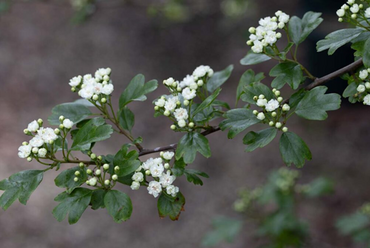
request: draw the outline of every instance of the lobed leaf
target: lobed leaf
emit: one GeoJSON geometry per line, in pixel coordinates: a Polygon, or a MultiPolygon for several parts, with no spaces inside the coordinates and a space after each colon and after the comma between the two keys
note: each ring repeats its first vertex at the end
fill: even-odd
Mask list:
{"type": "Polygon", "coordinates": [[[192,163],[195,159],[197,151],[198,152],[202,154],[203,156],[207,158],[211,156],[211,151],[210,149],[208,140],[202,134],[193,132],[189,132],[181,138],[178,144],[176,151],[176,159],[179,160],[182,156],[184,161],[187,164],[192,163]]]}
{"type": "Polygon", "coordinates": [[[283,133],[280,139],[280,144],[279,146],[281,155],[285,164],[289,166],[292,164],[296,165],[297,167],[301,167],[305,164],[305,160],[310,160],[312,159],[312,155],[308,147],[302,139],[294,133],[290,132],[285,132],[287,133],[283,133]]]}
{"type": "Polygon", "coordinates": [[[206,86],[208,91],[211,92],[215,91],[218,88],[226,82],[230,76],[233,70],[233,65],[230,65],[222,71],[216,72],[214,74],[207,83],[206,86]]]}

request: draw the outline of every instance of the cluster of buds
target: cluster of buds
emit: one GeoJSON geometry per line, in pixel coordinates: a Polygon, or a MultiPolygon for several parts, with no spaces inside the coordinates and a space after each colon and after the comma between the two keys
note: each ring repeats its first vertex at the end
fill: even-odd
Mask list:
{"type": "Polygon", "coordinates": [[[255,188],[257,189],[250,190],[244,189],[239,191],[239,194],[240,198],[235,201],[233,206],[235,211],[240,212],[245,212],[252,204],[257,198],[261,196],[263,189],[261,188],[255,188]]]}
{"type": "Polygon", "coordinates": [[[103,69],[105,68],[99,68],[95,73],[94,78],[91,74],[87,74],[83,76],[78,76],[74,77],[70,80],[69,84],[72,88],[70,89],[74,92],[78,92],[79,96],[85,99],[96,102],[105,103],[107,102],[107,97],[113,93],[114,87],[110,78],[111,72],[110,68],[103,69]]]}
{"type": "Polygon", "coordinates": [[[280,104],[284,99],[280,95],[280,91],[275,89],[271,90],[277,98],[269,100],[262,94],[253,98],[257,106],[258,106],[264,109],[262,111],[254,110],[253,112],[258,119],[272,127],[280,129],[284,132],[288,132],[288,127],[284,126],[284,122],[280,122],[280,118],[286,115],[290,110],[290,106],[286,103],[282,105],[280,104]]]}
{"type": "Polygon", "coordinates": [[[24,131],[25,134],[32,137],[28,142],[24,141],[18,149],[18,156],[21,158],[25,158],[29,161],[32,161],[33,158],[46,158],[48,153],[53,152],[52,147],[48,146],[53,144],[59,137],[60,129],[53,129],[48,127],[46,128],[42,127],[43,123],[43,119],[38,119],[37,121],[35,120],[28,124],[28,127],[24,131]]]}
{"type": "Polygon", "coordinates": [[[359,78],[364,81],[363,83],[359,84],[357,88],[357,92],[355,95],[356,98],[365,105],[370,105],[370,82],[368,82],[369,78],[370,68],[369,69],[365,69],[359,72],[359,78]]]}
{"type": "Polygon", "coordinates": [[[365,9],[363,3],[357,4],[355,0],[348,0],[347,3],[342,5],[340,9],[338,9],[336,13],[338,17],[338,21],[341,22],[346,21],[351,22],[355,21],[359,23],[364,20],[366,20],[367,22],[367,18],[370,18],[370,9],[369,7],[365,9]]]}
{"type": "Polygon", "coordinates": [[[161,152],[160,157],[156,158],[150,158],[139,167],[137,171],[132,177],[133,181],[131,187],[134,190],[140,189],[139,188],[144,179],[144,172],[146,176],[150,176],[154,179],[148,183],[147,187],[148,193],[152,195],[156,198],[160,194],[165,191],[169,196],[175,197],[179,191],[179,187],[172,185],[176,178],[176,176],[172,174],[170,162],[174,156],[174,152],[166,151],[168,152],[161,152]]]}
{"type": "Polygon", "coordinates": [[[281,11],[277,11],[273,17],[269,17],[261,18],[259,22],[259,26],[256,28],[250,26],[249,31],[251,34],[247,43],[247,45],[251,46],[252,51],[255,53],[262,53],[265,47],[269,46],[273,46],[282,35],[280,32],[276,32],[277,29],[283,29],[289,21],[290,16],[285,13],[281,11]]]}
{"type": "Polygon", "coordinates": [[[175,122],[171,127],[172,130],[182,130],[186,128],[193,128],[195,124],[190,118],[190,113],[193,100],[202,90],[206,90],[204,87],[209,79],[214,73],[212,69],[208,66],[201,65],[195,69],[192,75],[187,75],[181,82],[177,81],[171,77],[163,81],[163,83],[169,90],[171,94],[167,96],[165,95],[154,101],[154,108],[156,112],[165,115],[175,122]]]}
{"type": "Polygon", "coordinates": [[[275,181],[275,185],[278,189],[284,193],[288,193],[291,189],[293,189],[295,185],[297,180],[300,176],[300,172],[295,170],[291,170],[286,168],[280,168],[277,173],[278,176],[275,181]]]}

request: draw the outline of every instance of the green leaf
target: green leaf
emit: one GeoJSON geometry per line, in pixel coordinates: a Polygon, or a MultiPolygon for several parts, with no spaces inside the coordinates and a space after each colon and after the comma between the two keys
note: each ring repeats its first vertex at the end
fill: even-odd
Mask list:
{"type": "Polygon", "coordinates": [[[199,133],[189,132],[181,138],[178,144],[176,151],[176,158],[177,160],[183,157],[185,163],[188,164],[192,163],[195,159],[196,155],[197,152],[201,153],[204,157],[209,158],[211,155],[211,151],[210,149],[208,140],[203,135],[199,133]]]}
{"type": "Polygon", "coordinates": [[[134,125],[135,121],[135,117],[132,111],[126,106],[125,107],[120,110],[119,110],[118,114],[119,118],[119,123],[122,128],[131,132],[132,129],[134,125]]]}
{"type": "Polygon", "coordinates": [[[350,97],[354,96],[357,92],[357,87],[358,87],[357,83],[353,82],[349,84],[346,88],[343,93],[343,97],[347,98],[350,97]]]}
{"type": "Polygon", "coordinates": [[[299,90],[292,95],[289,100],[289,105],[291,108],[292,109],[296,107],[306,94],[308,92],[304,89],[301,89],[299,90]]]}
{"type": "Polygon", "coordinates": [[[243,142],[246,146],[247,144],[246,151],[250,152],[258,148],[261,148],[267,145],[275,138],[277,133],[277,129],[275,128],[269,128],[264,130],[256,132],[252,131],[246,134],[243,139],[243,142]]]}
{"type": "Polygon", "coordinates": [[[200,112],[212,104],[215,99],[216,99],[219,94],[221,90],[219,87],[213,94],[208,97],[199,105],[198,106],[195,110],[191,112],[193,116],[200,112]]]}
{"type": "Polygon", "coordinates": [[[103,118],[95,118],[93,119],[92,119],[88,122],[80,129],[79,130],[75,136],[71,149],[72,150],[81,150],[85,145],[104,140],[108,139],[113,132],[111,125],[105,124],[105,122],[103,118]]]}
{"type": "Polygon", "coordinates": [[[239,220],[232,219],[227,217],[220,216],[220,217],[215,218],[213,221],[213,230],[206,234],[202,241],[202,246],[210,247],[211,246],[215,246],[222,242],[223,241],[230,243],[234,240],[241,230],[243,222],[239,220]]]}
{"type": "Polygon", "coordinates": [[[317,51],[320,52],[329,49],[328,51],[328,55],[332,55],[339,48],[349,42],[350,42],[360,35],[364,30],[355,28],[350,28],[352,29],[343,29],[335,31],[331,33],[325,37],[325,40],[321,40],[317,42],[317,51]]]}
{"type": "Polygon", "coordinates": [[[244,92],[244,88],[249,85],[254,83],[257,82],[261,81],[264,77],[263,73],[260,73],[255,76],[255,74],[253,70],[249,69],[250,70],[245,71],[240,79],[237,89],[236,96],[236,103],[238,102],[241,96],[244,92]]]}
{"type": "Polygon", "coordinates": [[[260,122],[261,121],[255,117],[257,116],[254,115],[252,110],[243,108],[239,108],[237,109],[233,109],[229,111],[226,112],[225,117],[226,119],[221,122],[220,125],[221,130],[223,130],[230,129],[228,133],[228,138],[230,139],[234,138],[237,134],[243,131],[247,128],[255,124],[260,122]]]}
{"type": "Polygon", "coordinates": [[[114,166],[118,166],[120,170],[115,173],[120,177],[123,177],[128,175],[134,172],[139,168],[141,163],[138,159],[138,152],[134,150],[127,153],[128,148],[127,146],[123,146],[120,151],[118,151],[114,158],[113,162],[114,166]]]}
{"type": "Polygon", "coordinates": [[[316,197],[328,194],[333,192],[334,188],[334,184],[333,181],[323,177],[320,177],[309,183],[308,188],[304,193],[309,197],[316,197]]]}
{"type": "Polygon", "coordinates": [[[58,195],[54,200],[61,203],[55,207],[52,212],[54,217],[60,222],[65,218],[68,213],[68,220],[69,224],[73,224],[77,223],[80,218],[85,210],[89,206],[93,192],[92,190],[85,188],[77,188],[70,194],[64,192],[58,195]]]}
{"type": "Polygon", "coordinates": [[[131,81],[127,87],[121,95],[119,101],[119,109],[123,109],[127,104],[133,101],[144,101],[147,99],[145,95],[153,91],[157,88],[158,84],[156,80],[152,80],[146,83],[145,84],[145,79],[144,75],[140,74],[137,74],[131,81]]]}
{"type": "Polygon", "coordinates": [[[53,115],[49,116],[48,120],[51,125],[59,125],[60,123],[59,117],[62,116],[69,119],[75,124],[83,120],[92,114],[92,113],[86,105],[86,104],[81,103],[76,101],[77,102],[66,103],[55,106],[52,110],[52,114],[53,115]]]}
{"type": "Polygon", "coordinates": [[[66,188],[66,192],[69,194],[76,188],[80,186],[84,183],[85,183],[88,177],[88,176],[85,169],[78,166],[66,170],[61,173],[55,178],[54,182],[57,187],[66,188]],[[78,177],[79,180],[75,183],[74,178],[76,177],[75,173],[77,170],[80,174],[78,177]]]}
{"type": "Polygon", "coordinates": [[[184,211],[185,199],[181,192],[178,192],[176,198],[172,199],[168,199],[171,197],[162,193],[159,198],[158,201],[157,205],[158,211],[160,217],[163,218],[167,216],[172,220],[178,220],[182,211],[184,211]]]}
{"type": "Polygon", "coordinates": [[[309,11],[303,16],[302,21],[302,31],[299,43],[302,43],[309,35],[314,30],[321,24],[323,20],[320,16],[321,16],[321,13],[313,12],[309,11]]]}
{"type": "Polygon", "coordinates": [[[301,167],[305,164],[305,160],[309,160],[308,161],[312,159],[312,155],[308,147],[302,139],[294,133],[290,132],[285,132],[287,133],[283,133],[280,139],[280,152],[284,162],[289,166],[292,164],[296,165],[297,167],[301,167]]]}
{"type": "Polygon", "coordinates": [[[340,108],[341,100],[339,95],[334,93],[329,94],[325,94],[327,87],[323,86],[318,87],[314,88],[308,92],[304,96],[297,106],[295,113],[299,116],[306,119],[313,120],[325,120],[328,116],[326,111],[336,110],[340,108]]]}
{"type": "Polygon", "coordinates": [[[41,182],[43,178],[43,170],[25,170],[27,171],[22,171],[12,175],[7,179],[0,181],[0,190],[4,191],[0,198],[0,207],[4,210],[8,209],[14,202],[15,200],[19,199],[19,202],[25,205],[30,197],[31,195],[41,182]]]}
{"type": "Polygon", "coordinates": [[[107,209],[109,214],[113,217],[114,221],[118,223],[125,221],[129,219],[131,215],[133,210],[132,203],[130,197],[126,194],[122,192],[115,190],[111,190],[106,193],[104,200],[104,203],[107,209]]]}
{"type": "Polygon", "coordinates": [[[288,29],[289,35],[294,43],[297,44],[301,43],[300,42],[301,37],[302,33],[302,20],[296,16],[294,16],[290,18],[288,29]]]}
{"type": "Polygon", "coordinates": [[[271,59],[270,57],[264,54],[260,53],[261,54],[254,53],[254,52],[250,50],[246,56],[242,59],[240,61],[241,64],[244,65],[253,65],[261,63],[267,61],[271,59]]]}
{"type": "Polygon", "coordinates": [[[181,158],[177,160],[177,158],[174,163],[174,167],[171,170],[173,174],[177,177],[179,177],[183,175],[185,171],[186,164],[183,159],[182,156],[181,158]]]}
{"type": "Polygon", "coordinates": [[[103,189],[97,189],[93,191],[91,199],[91,205],[93,210],[96,210],[100,208],[105,208],[104,201],[105,196],[108,191],[107,191],[103,189]]]}
{"type": "Polygon", "coordinates": [[[278,88],[278,89],[282,88],[285,84],[286,83],[288,83],[290,87],[294,90],[298,88],[300,84],[304,81],[305,77],[303,75],[301,68],[297,63],[288,61],[289,62],[284,62],[279,64],[272,68],[269,74],[270,76],[275,77],[276,77],[273,81],[271,85],[274,88],[278,88]]]}
{"type": "Polygon", "coordinates": [[[187,181],[190,182],[194,183],[196,185],[203,185],[203,183],[199,176],[207,178],[209,178],[209,177],[206,173],[192,169],[186,169],[184,172],[187,178],[187,181]]]}
{"type": "Polygon", "coordinates": [[[207,83],[206,86],[208,91],[211,92],[215,91],[218,88],[225,83],[230,76],[233,70],[233,65],[230,65],[222,71],[216,72],[214,74],[207,83]]]}
{"type": "Polygon", "coordinates": [[[359,231],[368,227],[370,223],[370,218],[366,215],[359,212],[355,213],[347,216],[345,216],[341,218],[337,221],[336,226],[339,230],[339,232],[343,235],[349,235],[359,231]]]}
{"type": "Polygon", "coordinates": [[[256,104],[256,102],[253,98],[254,96],[258,96],[262,94],[266,97],[267,100],[275,99],[275,96],[270,88],[264,84],[259,82],[255,82],[255,83],[249,85],[244,88],[244,93],[245,94],[241,95],[241,100],[245,102],[247,102],[251,104],[256,104]]]}
{"type": "Polygon", "coordinates": [[[364,47],[363,58],[363,62],[365,67],[368,68],[370,67],[370,38],[365,42],[364,47]]]}

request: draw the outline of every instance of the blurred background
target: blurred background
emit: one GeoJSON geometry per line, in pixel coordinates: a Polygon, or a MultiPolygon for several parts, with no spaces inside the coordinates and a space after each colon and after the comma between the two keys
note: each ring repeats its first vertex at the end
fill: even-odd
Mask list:
{"type": "MultiPolygon", "coordinates": [[[[235,67],[232,76],[223,88],[219,98],[234,106],[236,87],[243,72],[249,68],[240,65],[239,61],[248,51],[247,42],[249,26],[256,26],[259,18],[274,14],[279,9],[290,15],[302,17],[305,12],[311,10],[323,13],[324,22],[299,49],[299,59],[316,76],[322,76],[353,61],[353,53],[348,46],[340,49],[331,58],[324,52],[316,54],[315,43],[330,32],[346,26],[337,22],[335,11],[342,5],[342,1],[298,0],[186,0],[182,1],[164,0],[152,1],[148,0],[132,1],[109,0],[94,2],[87,0],[71,1],[1,1],[0,32],[0,147],[0,179],[6,178],[18,171],[43,167],[35,162],[29,163],[17,157],[17,149],[27,137],[23,135],[23,130],[30,121],[39,118],[46,120],[55,105],[76,100],[78,95],[70,92],[69,79],[76,75],[90,73],[101,67],[112,67],[112,77],[115,88],[114,96],[116,104],[120,93],[136,74],[143,73],[148,80],[155,78],[160,82],[170,76],[180,80],[200,64],[209,65],[217,72],[232,63],[235,67]]],[[[284,166],[279,154],[278,139],[268,146],[250,153],[245,153],[240,134],[233,140],[228,140],[225,133],[218,132],[208,136],[213,154],[209,160],[199,157],[190,167],[209,173],[210,179],[205,179],[202,187],[187,183],[185,178],[178,179],[178,183],[186,199],[185,211],[177,222],[158,218],[155,199],[143,188],[133,193],[127,186],[122,188],[132,199],[135,210],[127,223],[115,224],[105,210],[94,211],[89,208],[78,223],[72,226],[65,221],[58,223],[50,213],[57,204],[52,199],[63,190],[53,185],[56,172],[48,173],[25,207],[17,202],[5,212],[0,210],[0,246],[6,248],[61,247],[119,247],[142,248],[176,247],[180,248],[199,247],[203,236],[211,227],[211,221],[214,216],[225,215],[240,218],[233,210],[232,204],[237,197],[237,189],[244,187],[256,187],[264,183],[271,170],[284,166]]],[[[342,215],[355,210],[370,198],[368,184],[370,175],[369,130],[370,115],[367,108],[361,105],[349,105],[344,98],[340,111],[330,112],[327,122],[314,122],[292,117],[289,128],[304,139],[312,151],[313,159],[302,168],[302,184],[318,176],[325,176],[336,181],[335,194],[317,200],[307,201],[300,205],[298,215],[309,222],[311,236],[315,243],[312,247],[362,247],[353,245],[348,237],[340,236],[334,226],[335,220],[342,215]]],[[[136,124],[133,131],[135,136],[143,136],[143,147],[150,148],[176,142],[180,136],[169,129],[171,123],[165,118],[153,118],[152,100],[165,92],[164,87],[159,87],[145,102],[133,103],[131,108],[136,115],[136,124]]],[[[256,228],[252,221],[246,220],[243,231],[232,244],[222,244],[218,247],[256,247],[258,242],[252,234],[256,228]]],[[[126,140],[117,135],[94,150],[98,154],[114,154],[126,140]]],[[[336,80],[330,83],[331,91],[342,92],[345,87],[345,81],[336,80]]],[[[274,64],[266,63],[251,67],[257,72],[268,72],[274,64]]],[[[263,82],[271,84],[268,76],[263,82]]]]}

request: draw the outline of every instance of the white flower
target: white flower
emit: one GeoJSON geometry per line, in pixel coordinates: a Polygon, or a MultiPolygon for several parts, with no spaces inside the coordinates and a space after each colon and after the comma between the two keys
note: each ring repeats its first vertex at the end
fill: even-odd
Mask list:
{"type": "Polygon", "coordinates": [[[58,137],[55,133],[53,129],[49,128],[40,128],[37,132],[41,137],[44,141],[45,143],[49,143],[55,141],[58,137]]]}
{"type": "Polygon", "coordinates": [[[139,182],[142,182],[144,180],[144,176],[143,173],[139,172],[137,172],[132,176],[132,180],[139,182]]]}
{"type": "Polygon", "coordinates": [[[338,9],[336,13],[338,17],[343,17],[345,14],[345,10],[343,9],[338,9]]]}
{"type": "Polygon", "coordinates": [[[359,5],[358,4],[354,4],[350,9],[351,12],[355,14],[359,12],[359,5]]]}
{"type": "Polygon", "coordinates": [[[253,42],[257,40],[258,40],[258,38],[255,34],[251,34],[249,37],[249,39],[253,42]]]}
{"type": "Polygon", "coordinates": [[[179,87],[183,88],[191,86],[189,85],[196,82],[195,81],[195,80],[193,76],[189,75],[188,75],[179,83],[179,87]]]}
{"type": "Polygon", "coordinates": [[[163,158],[167,160],[171,160],[173,158],[174,154],[174,152],[167,151],[163,153],[163,158]]]}
{"type": "Polygon", "coordinates": [[[170,174],[170,171],[167,171],[166,175],[164,172],[161,176],[160,179],[159,183],[160,182],[162,186],[163,188],[164,186],[164,188],[170,185],[175,181],[176,177],[170,174]]]}
{"type": "Polygon", "coordinates": [[[38,157],[43,158],[46,156],[47,152],[48,151],[44,148],[42,148],[38,150],[38,157]]]}
{"type": "Polygon", "coordinates": [[[152,177],[160,177],[162,174],[164,170],[164,168],[162,164],[152,164],[150,168],[149,169],[151,173],[152,177]]]}
{"type": "Polygon", "coordinates": [[[370,89],[370,82],[366,82],[365,85],[366,89],[370,89]]]}
{"type": "Polygon", "coordinates": [[[155,103],[156,106],[160,107],[164,107],[164,106],[166,102],[164,99],[160,98],[161,99],[158,99],[155,103]]]}
{"type": "Polygon", "coordinates": [[[154,196],[155,198],[159,196],[158,195],[162,192],[162,188],[160,183],[156,181],[151,181],[149,184],[148,188],[147,186],[148,193],[154,196]]]}
{"type": "Polygon", "coordinates": [[[109,75],[111,71],[111,69],[109,68],[100,68],[95,72],[95,76],[98,76],[96,75],[103,77],[106,75],[109,76],[109,75]]]}
{"type": "Polygon", "coordinates": [[[82,77],[80,76],[75,76],[77,77],[72,77],[74,78],[70,79],[69,85],[73,87],[75,87],[79,85],[80,85],[80,84],[82,81],[82,77]]]}
{"type": "Polygon", "coordinates": [[[92,75],[90,74],[85,74],[83,77],[84,84],[85,82],[86,81],[90,79],[92,79],[92,75]]]}
{"type": "Polygon", "coordinates": [[[161,158],[157,158],[153,159],[154,158],[149,158],[147,161],[142,164],[142,168],[145,170],[151,169],[149,168],[153,165],[157,165],[162,163],[163,162],[161,158]]]}
{"type": "Polygon", "coordinates": [[[179,192],[179,188],[173,185],[170,185],[166,187],[166,190],[167,194],[171,195],[172,197],[176,197],[177,193],[179,192]]]}
{"type": "Polygon", "coordinates": [[[289,21],[290,16],[284,13],[281,13],[279,16],[279,22],[288,23],[289,21]]]}
{"type": "Polygon", "coordinates": [[[264,113],[261,112],[257,114],[257,119],[262,120],[266,119],[265,118],[265,117],[264,113]]]}
{"type": "Polygon", "coordinates": [[[259,24],[263,27],[267,26],[271,21],[271,17],[264,17],[266,18],[262,18],[259,20],[259,24]]]}
{"type": "Polygon", "coordinates": [[[213,72],[213,70],[209,67],[211,66],[205,65],[201,65],[197,67],[193,72],[193,76],[198,79],[203,77],[207,75],[208,73],[208,76],[212,76],[213,72]]]}
{"type": "Polygon", "coordinates": [[[91,186],[95,186],[97,183],[97,179],[98,178],[94,177],[90,179],[89,178],[89,183],[91,186]]]}
{"type": "Polygon", "coordinates": [[[365,85],[361,84],[357,87],[357,91],[361,93],[365,91],[366,90],[365,85]]]}
{"type": "Polygon", "coordinates": [[[258,105],[256,106],[262,107],[266,105],[267,104],[267,100],[265,99],[258,99],[256,104],[258,105]]]}
{"type": "Polygon", "coordinates": [[[98,95],[102,93],[103,85],[100,83],[95,82],[91,84],[93,87],[94,94],[97,94],[98,95]]]}
{"type": "Polygon", "coordinates": [[[172,97],[168,99],[167,100],[164,106],[166,108],[164,109],[171,112],[174,111],[177,106],[178,97],[172,97]]]}
{"type": "Polygon", "coordinates": [[[180,127],[185,127],[186,125],[186,124],[185,120],[182,119],[178,121],[179,128],[180,127]]]}
{"type": "Polygon", "coordinates": [[[263,49],[263,43],[259,41],[255,41],[252,47],[251,48],[254,53],[262,53],[263,49]]]}
{"type": "Polygon", "coordinates": [[[196,97],[196,91],[189,88],[185,88],[184,90],[183,88],[182,94],[185,100],[190,100],[196,97]]]}
{"type": "Polygon", "coordinates": [[[21,158],[26,158],[30,155],[32,150],[32,146],[30,145],[23,145],[19,147],[18,150],[18,156],[21,158]]]}
{"type": "Polygon", "coordinates": [[[68,129],[71,129],[72,128],[74,123],[69,119],[64,119],[63,124],[64,127],[68,129]]]}
{"type": "Polygon", "coordinates": [[[271,112],[272,111],[273,111],[279,107],[279,102],[276,100],[273,99],[271,100],[267,103],[265,107],[267,111],[271,112]]]}
{"type": "Polygon", "coordinates": [[[164,84],[168,86],[172,86],[172,84],[176,81],[171,77],[169,78],[168,79],[163,81],[164,84]]]}
{"type": "Polygon", "coordinates": [[[101,94],[102,93],[106,95],[108,95],[112,94],[112,93],[114,89],[114,88],[113,84],[106,84],[106,86],[105,84],[101,90],[101,94]]]}
{"type": "Polygon", "coordinates": [[[29,143],[32,147],[41,147],[44,143],[44,141],[40,135],[37,135],[31,139],[29,143]]]}
{"type": "Polygon", "coordinates": [[[365,16],[366,18],[370,18],[370,7],[368,8],[367,8],[365,12],[365,16]]]}
{"type": "Polygon", "coordinates": [[[140,187],[140,183],[136,181],[133,181],[130,187],[131,187],[132,190],[138,190],[140,187]]]}
{"type": "Polygon", "coordinates": [[[365,96],[363,100],[363,103],[366,105],[370,105],[370,94],[369,94],[365,96]]]}
{"type": "Polygon", "coordinates": [[[184,120],[188,119],[188,113],[186,109],[184,108],[179,108],[175,110],[174,113],[174,117],[175,117],[177,121],[184,120]]]}
{"type": "Polygon", "coordinates": [[[365,80],[368,76],[368,72],[365,68],[365,70],[360,71],[359,76],[362,80],[365,80]]]}
{"type": "Polygon", "coordinates": [[[285,23],[281,22],[278,23],[278,28],[283,29],[285,27],[285,23]]]}
{"type": "Polygon", "coordinates": [[[277,42],[276,32],[272,31],[268,31],[266,35],[265,36],[265,42],[271,45],[272,45],[277,42]]]}
{"type": "Polygon", "coordinates": [[[87,99],[91,99],[91,98],[94,94],[94,87],[91,85],[84,85],[86,86],[82,88],[78,93],[82,98],[87,99]]]}
{"type": "Polygon", "coordinates": [[[354,4],[355,2],[355,0],[349,0],[346,2],[350,5],[354,4]]]}
{"type": "Polygon", "coordinates": [[[37,121],[35,120],[30,123],[28,125],[27,129],[31,132],[36,132],[39,128],[40,127],[37,121]]]}

